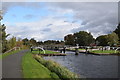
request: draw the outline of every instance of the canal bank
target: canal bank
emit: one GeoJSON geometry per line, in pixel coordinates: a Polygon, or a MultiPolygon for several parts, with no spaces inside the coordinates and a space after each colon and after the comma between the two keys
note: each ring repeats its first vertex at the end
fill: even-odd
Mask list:
{"type": "Polygon", "coordinates": [[[79,75],[84,75],[80,77],[82,77],[82,78],[86,77],[87,78],[117,78],[118,76],[118,56],[114,55],[104,56],[99,55],[95,55],[83,54],[75,55],[75,52],[68,51],[66,52],[67,56],[58,56],[44,57],[44,59],[51,60],[52,60],[66,67],[71,71],[77,73],[79,75]]]}
{"type": "MultiPolygon", "coordinates": [[[[65,79],[70,80],[78,80],[79,78],[79,76],[74,73],[70,71],[66,68],[53,61],[43,59],[44,55],[37,54],[32,52],[29,52],[23,57],[22,62],[22,67],[23,77],[26,78],[39,78],[39,79],[43,78],[47,78],[51,80],[57,79],[58,80],[67,80],[65,79]]],[[[49,56],[55,56],[57,55],[53,55],[54,53],[60,55],[62,55],[53,51],[46,51],[50,53],[49,54],[53,54],[51,55],[49,56]]]]}
{"type": "MultiPolygon", "coordinates": [[[[120,56],[120,52],[115,53],[115,51],[112,51],[112,53],[108,50],[101,51],[99,50],[91,50],[86,52],[85,50],[78,50],[79,53],[87,54],[96,55],[115,55],[120,56]],[[109,52],[110,52],[110,53],[109,54],[109,52]]],[[[66,51],[76,52],[76,50],[68,50],[66,51]]]]}

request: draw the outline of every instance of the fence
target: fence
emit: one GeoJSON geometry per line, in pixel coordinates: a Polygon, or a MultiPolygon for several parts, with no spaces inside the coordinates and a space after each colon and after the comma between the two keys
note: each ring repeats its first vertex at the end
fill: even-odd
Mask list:
{"type": "Polygon", "coordinates": [[[19,49],[20,51],[20,47],[15,47],[5,52],[6,53],[11,52],[11,51],[19,49]]]}

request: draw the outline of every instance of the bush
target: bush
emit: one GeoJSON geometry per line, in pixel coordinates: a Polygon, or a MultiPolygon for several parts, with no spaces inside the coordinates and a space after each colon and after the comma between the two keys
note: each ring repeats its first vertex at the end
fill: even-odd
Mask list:
{"type": "Polygon", "coordinates": [[[49,60],[45,60],[40,56],[37,55],[33,57],[39,62],[46,67],[52,72],[56,73],[62,80],[66,79],[69,80],[77,80],[79,78],[78,75],[77,75],[70,71],[66,68],[55,62],[50,60],[48,61],[49,60]]]}

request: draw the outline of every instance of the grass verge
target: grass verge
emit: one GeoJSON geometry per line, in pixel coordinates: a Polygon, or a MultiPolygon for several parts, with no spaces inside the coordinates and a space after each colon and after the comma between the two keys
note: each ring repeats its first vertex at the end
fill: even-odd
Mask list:
{"type": "Polygon", "coordinates": [[[86,50],[84,49],[77,49],[80,50],[86,50]]]}
{"type": "Polygon", "coordinates": [[[78,80],[79,79],[78,75],[77,75],[70,71],[66,68],[53,61],[49,60],[48,62],[48,60],[44,60],[41,56],[35,55],[34,57],[39,63],[43,65],[47,68],[52,72],[56,73],[60,78],[60,79],[65,80],[63,79],[68,80],[78,80]]]}
{"type": "MultiPolygon", "coordinates": [[[[67,49],[70,50],[76,50],[74,49],[67,49]]],[[[84,49],[77,49],[80,50],[86,50],[84,49]]]]}
{"type": "Polygon", "coordinates": [[[33,55],[29,52],[24,55],[26,56],[23,56],[22,61],[22,65],[23,77],[26,78],[49,78],[50,80],[53,79],[51,80],[58,79],[59,80],[59,77],[53,72],[52,72],[45,67],[33,58],[33,55]]]}
{"type": "Polygon", "coordinates": [[[12,54],[14,54],[20,51],[21,50],[14,50],[16,51],[12,51],[7,53],[0,54],[0,59],[2,59],[12,54]]]}
{"type": "MultiPolygon", "coordinates": [[[[51,50],[45,50],[45,54],[55,54],[60,52],[49,51],[51,50]]],[[[33,51],[32,52],[32,53],[37,54],[39,54],[39,51],[37,50],[33,51]]],[[[42,51],[40,51],[40,54],[44,54],[44,52],[42,51]]]]}
{"type": "Polygon", "coordinates": [[[104,53],[113,54],[119,53],[119,51],[116,51],[116,53],[115,52],[115,50],[102,50],[104,51],[100,50],[93,50],[95,51],[91,51],[89,52],[98,53],[104,53]]]}

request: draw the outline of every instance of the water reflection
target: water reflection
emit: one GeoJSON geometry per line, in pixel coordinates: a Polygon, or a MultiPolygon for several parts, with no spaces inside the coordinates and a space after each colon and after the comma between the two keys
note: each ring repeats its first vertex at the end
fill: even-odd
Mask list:
{"type": "Polygon", "coordinates": [[[118,56],[110,56],[112,55],[107,56],[91,55],[82,54],[82,53],[78,55],[73,55],[76,53],[72,52],[66,52],[67,56],[57,56],[43,57],[48,60],[49,59],[53,60],[66,67],[73,72],[78,73],[76,74],[83,75],[80,77],[93,78],[117,78],[118,74],[117,75],[118,71],[118,56]]]}

